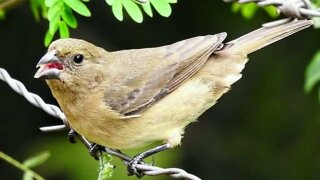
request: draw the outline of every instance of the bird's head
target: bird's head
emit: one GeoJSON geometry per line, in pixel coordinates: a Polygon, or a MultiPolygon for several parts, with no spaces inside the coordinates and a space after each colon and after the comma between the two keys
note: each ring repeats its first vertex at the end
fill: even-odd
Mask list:
{"type": "Polygon", "coordinates": [[[84,81],[92,81],[92,78],[95,78],[92,69],[95,69],[98,64],[100,64],[103,59],[103,57],[107,56],[107,52],[103,49],[96,46],[83,40],[77,39],[60,39],[53,42],[49,47],[47,52],[40,60],[37,65],[38,70],[34,76],[36,78],[45,79],[48,81],[62,82],[67,85],[71,84],[75,86],[80,85],[79,83],[84,83],[84,81]]]}

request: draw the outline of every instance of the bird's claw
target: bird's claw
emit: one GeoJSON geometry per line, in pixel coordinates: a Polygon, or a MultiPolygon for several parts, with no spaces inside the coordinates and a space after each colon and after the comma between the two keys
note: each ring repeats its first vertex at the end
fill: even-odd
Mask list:
{"type": "Polygon", "coordinates": [[[99,151],[101,150],[101,146],[97,144],[92,144],[90,148],[89,146],[89,154],[97,160],[99,160],[99,151]]]}
{"type": "Polygon", "coordinates": [[[139,155],[134,157],[133,157],[129,163],[128,161],[127,167],[127,171],[129,176],[135,175],[139,178],[142,178],[144,175],[144,173],[136,167],[139,164],[146,164],[143,162],[143,158],[139,157],[139,155]]]}

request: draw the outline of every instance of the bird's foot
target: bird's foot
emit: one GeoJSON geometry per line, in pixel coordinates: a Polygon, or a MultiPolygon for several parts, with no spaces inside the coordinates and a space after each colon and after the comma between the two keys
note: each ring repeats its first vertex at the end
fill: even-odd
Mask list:
{"type": "Polygon", "coordinates": [[[135,156],[131,159],[132,160],[128,162],[127,167],[127,171],[129,176],[135,175],[139,178],[141,178],[145,175],[144,174],[141,170],[137,169],[137,165],[140,164],[147,164],[143,162],[144,156],[143,158],[143,154],[139,154],[135,156]]]}
{"type": "Polygon", "coordinates": [[[99,152],[103,150],[102,146],[99,145],[94,143],[91,143],[86,139],[80,135],[73,129],[71,129],[68,134],[68,138],[69,142],[74,143],[76,143],[76,138],[80,138],[81,142],[88,148],[89,152],[89,154],[97,160],[99,160],[99,152]]]}
{"type": "Polygon", "coordinates": [[[89,154],[93,157],[95,158],[93,159],[99,160],[99,151],[100,153],[103,149],[104,148],[100,145],[94,143],[93,142],[89,148],[89,154]]]}
{"type": "Polygon", "coordinates": [[[159,152],[163,151],[169,148],[170,147],[169,144],[163,144],[147,151],[141,153],[135,156],[128,162],[127,167],[128,175],[135,175],[140,178],[144,175],[143,171],[137,169],[137,165],[140,164],[146,165],[144,164],[147,164],[143,162],[144,159],[159,152]]]}

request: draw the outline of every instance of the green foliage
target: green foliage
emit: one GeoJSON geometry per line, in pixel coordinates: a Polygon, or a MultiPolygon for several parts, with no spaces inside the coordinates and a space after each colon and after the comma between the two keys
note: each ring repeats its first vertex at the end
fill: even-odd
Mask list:
{"type": "Polygon", "coordinates": [[[171,6],[170,4],[177,3],[177,0],[147,0],[142,2],[141,0],[140,1],[128,0],[106,0],[106,3],[112,7],[112,11],[114,15],[119,21],[123,21],[123,9],[125,9],[128,14],[135,22],[139,23],[143,22],[143,16],[142,9],[148,16],[153,17],[153,14],[151,6],[152,5],[157,12],[162,16],[164,17],[168,17],[171,15],[172,11],[171,6]]]}
{"type": "MultiPolygon", "coordinates": [[[[254,3],[242,4],[237,3],[233,3],[232,6],[232,12],[236,13],[240,12],[244,18],[248,19],[252,19],[255,14],[257,11],[259,7],[254,3]]],[[[278,17],[278,14],[276,8],[272,6],[263,7],[263,8],[267,13],[267,14],[273,18],[278,17]]]]}
{"type": "MultiPolygon", "coordinates": [[[[48,160],[50,156],[50,153],[48,152],[41,152],[43,153],[39,153],[39,154],[29,158],[23,162],[23,165],[27,167],[28,168],[33,168],[38,166],[42,164],[48,160]]],[[[23,176],[23,180],[32,180],[33,178],[33,174],[29,172],[25,172],[23,176]]]]}
{"type": "Polygon", "coordinates": [[[98,178],[98,180],[103,180],[110,179],[113,175],[114,170],[115,166],[114,166],[110,163],[112,160],[112,159],[111,155],[104,153],[101,152],[100,155],[100,160],[99,158],[100,164],[100,170],[98,178]]]}
{"type": "Polygon", "coordinates": [[[80,0],[45,0],[45,5],[48,9],[47,18],[49,22],[49,29],[45,37],[45,46],[48,46],[52,40],[56,32],[59,30],[59,34],[61,38],[68,38],[70,33],[69,32],[69,27],[74,28],[76,28],[78,24],[76,19],[73,13],[73,11],[81,15],[86,17],[90,17],[91,16],[91,12],[90,11],[84,3],[80,0]]]}
{"type": "Polygon", "coordinates": [[[65,38],[69,37],[69,27],[76,28],[78,24],[76,19],[73,13],[73,11],[83,16],[87,17],[91,17],[91,12],[83,2],[88,2],[88,0],[34,0],[30,0],[30,6],[36,20],[39,21],[41,16],[49,21],[49,28],[45,36],[44,42],[45,46],[49,45],[57,31],[59,30],[59,34],[61,38],[65,38]]]}
{"type": "Polygon", "coordinates": [[[5,11],[0,9],[0,20],[3,20],[5,17],[5,11]]]}
{"type": "MultiPolygon", "coordinates": [[[[305,77],[305,81],[304,88],[305,92],[309,93],[315,88],[317,84],[320,80],[320,49],[318,52],[317,51],[308,65],[306,69],[305,77]]],[[[320,28],[320,19],[319,17],[315,17],[311,19],[315,20],[314,21],[314,28],[320,28]]],[[[312,5],[316,8],[320,6],[320,0],[315,0],[312,5]]],[[[320,88],[319,86],[318,93],[318,99],[320,102],[320,88]]]]}
{"type": "Polygon", "coordinates": [[[44,0],[30,0],[30,7],[33,14],[36,20],[37,21],[39,22],[40,20],[41,15],[42,17],[46,17],[47,13],[47,8],[45,4],[44,0]]]}
{"type": "MultiPolygon", "coordinates": [[[[30,7],[34,16],[36,21],[40,21],[41,17],[47,19],[49,22],[49,28],[45,36],[44,41],[45,46],[49,45],[53,39],[57,31],[59,31],[60,38],[68,38],[70,34],[69,28],[77,28],[78,24],[73,12],[86,17],[90,17],[91,13],[90,11],[84,2],[89,2],[89,0],[30,0],[30,7]]],[[[123,11],[124,8],[127,13],[135,22],[139,23],[143,22],[143,10],[148,16],[153,17],[152,6],[160,15],[164,17],[168,17],[171,15],[172,11],[170,4],[177,3],[177,0],[106,0],[106,3],[111,6],[113,14],[119,21],[123,21],[124,18],[123,11]]],[[[4,17],[4,11],[0,11],[0,19],[4,17]]]]}
{"type": "MultiPolygon", "coordinates": [[[[305,84],[304,88],[306,92],[310,93],[311,91],[320,80],[320,51],[318,51],[314,56],[311,61],[307,67],[305,77],[305,84]]],[[[320,86],[319,88],[319,102],[320,100],[320,86]]]]}

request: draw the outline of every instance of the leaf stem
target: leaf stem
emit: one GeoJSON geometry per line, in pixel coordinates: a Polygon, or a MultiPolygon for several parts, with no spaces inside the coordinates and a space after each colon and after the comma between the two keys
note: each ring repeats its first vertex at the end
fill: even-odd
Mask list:
{"type": "Polygon", "coordinates": [[[1,151],[0,152],[0,158],[4,159],[6,161],[19,169],[23,171],[31,174],[35,179],[39,180],[43,180],[45,179],[38,174],[27,167],[11,157],[7,155],[1,151]]]}

